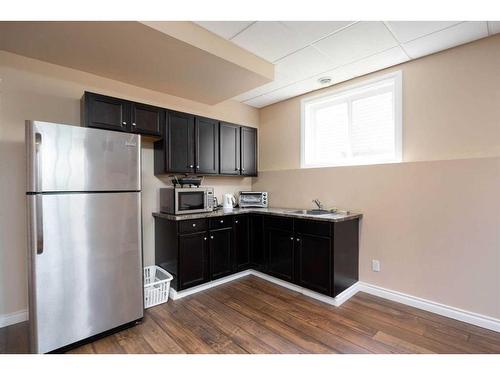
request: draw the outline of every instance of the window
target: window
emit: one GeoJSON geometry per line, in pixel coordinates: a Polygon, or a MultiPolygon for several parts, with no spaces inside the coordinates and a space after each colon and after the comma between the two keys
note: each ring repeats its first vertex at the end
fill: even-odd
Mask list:
{"type": "Polygon", "coordinates": [[[302,103],[301,164],[302,168],[401,162],[402,158],[401,81],[401,72],[396,72],[343,90],[316,97],[304,99],[302,103]]]}

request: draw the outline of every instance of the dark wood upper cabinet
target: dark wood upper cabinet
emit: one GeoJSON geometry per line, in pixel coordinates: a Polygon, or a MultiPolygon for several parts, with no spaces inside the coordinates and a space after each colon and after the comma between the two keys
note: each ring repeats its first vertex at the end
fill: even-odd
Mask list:
{"type": "Polygon", "coordinates": [[[220,148],[220,173],[228,175],[240,175],[240,126],[233,124],[222,122],[221,121],[219,130],[220,148]]]}
{"type": "Polygon", "coordinates": [[[195,172],[195,127],[194,116],[190,114],[171,111],[167,111],[167,123],[166,142],[167,146],[166,159],[166,171],[177,173],[191,173],[195,172]]]}
{"type": "Polygon", "coordinates": [[[195,124],[195,160],[196,158],[195,167],[197,173],[206,174],[219,174],[219,124],[218,120],[201,117],[196,117],[195,124]]]}
{"type": "Polygon", "coordinates": [[[165,110],[161,108],[139,103],[131,103],[131,129],[133,132],[145,135],[158,136],[162,136],[162,127],[165,122],[165,110]]]}
{"type": "Polygon", "coordinates": [[[83,99],[83,124],[88,127],[127,132],[138,133],[143,135],[160,137],[163,126],[165,122],[164,117],[164,109],[144,104],[132,102],[126,100],[93,93],[85,92],[83,99]]]}
{"type": "Polygon", "coordinates": [[[248,127],[241,127],[240,133],[241,141],[241,174],[247,176],[257,176],[257,129],[248,127]]]}
{"type": "Polygon", "coordinates": [[[85,92],[82,101],[82,123],[88,127],[140,134],[158,139],[154,144],[154,175],[175,174],[173,173],[210,175],[257,176],[258,171],[257,160],[257,129],[185,113],[175,111],[146,104],[89,92],[85,92]]]}
{"type": "Polygon", "coordinates": [[[130,131],[130,106],[128,101],[103,95],[85,92],[83,99],[83,124],[88,127],[127,132],[130,131]]]}

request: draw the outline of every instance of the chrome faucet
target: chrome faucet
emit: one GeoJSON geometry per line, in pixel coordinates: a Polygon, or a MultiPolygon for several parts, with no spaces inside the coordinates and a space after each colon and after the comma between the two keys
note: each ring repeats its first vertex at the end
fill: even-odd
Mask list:
{"type": "Polygon", "coordinates": [[[319,199],[315,199],[311,201],[316,204],[319,210],[323,210],[323,206],[319,199]]]}

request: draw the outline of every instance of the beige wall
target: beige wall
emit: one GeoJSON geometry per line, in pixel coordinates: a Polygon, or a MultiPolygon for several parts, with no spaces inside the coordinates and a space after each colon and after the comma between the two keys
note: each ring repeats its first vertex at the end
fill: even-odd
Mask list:
{"type": "Polygon", "coordinates": [[[253,182],[253,189],[269,191],[271,205],[289,207],[310,207],[312,198],[318,198],[330,206],[348,207],[364,213],[361,230],[360,259],[360,279],[369,283],[478,313],[500,318],[500,174],[500,35],[498,35],[379,72],[321,91],[326,92],[388,72],[398,70],[403,71],[403,164],[308,169],[300,169],[300,100],[318,93],[309,94],[263,108],[260,113],[259,144],[261,173],[253,182]],[[381,273],[371,272],[371,259],[381,260],[381,273]]]}
{"type": "MultiPolygon", "coordinates": [[[[0,315],[19,311],[26,308],[27,284],[26,271],[25,187],[24,123],[25,119],[32,119],[72,124],[80,124],[80,99],[84,90],[88,90],[121,97],[256,127],[259,120],[257,109],[232,101],[224,102],[214,106],[210,106],[144,89],[104,78],[0,51],[0,315]]],[[[168,183],[168,178],[157,179],[153,174],[153,154],[152,143],[146,142],[143,147],[143,191],[142,196],[143,212],[144,254],[145,264],[151,264],[154,260],[153,225],[151,213],[158,208],[157,195],[158,188],[168,183]]],[[[207,178],[204,184],[214,186],[219,197],[224,193],[251,188],[251,178],[207,178]]]]}

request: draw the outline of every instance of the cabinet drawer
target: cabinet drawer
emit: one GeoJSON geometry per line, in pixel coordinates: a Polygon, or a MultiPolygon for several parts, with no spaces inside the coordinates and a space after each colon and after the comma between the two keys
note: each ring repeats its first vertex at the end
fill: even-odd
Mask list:
{"type": "Polygon", "coordinates": [[[179,232],[184,234],[187,233],[193,233],[207,230],[207,220],[205,219],[195,219],[197,220],[192,220],[180,221],[179,224],[179,232]]]}
{"type": "Polygon", "coordinates": [[[212,229],[217,229],[228,228],[232,227],[233,223],[233,216],[225,216],[221,217],[213,218],[209,219],[209,228],[212,229]]]}
{"type": "Polygon", "coordinates": [[[265,228],[271,228],[278,229],[286,231],[293,231],[293,219],[284,217],[265,217],[264,222],[265,228]]]}
{"type": "Polygon", "coordinates": [[[295,229],[296,233],[305,234],[315,235],[329,237],[330,235],[330,227],[331,227],[329,222],[322,221],[308,220],[295,220],[295,229]]]}

